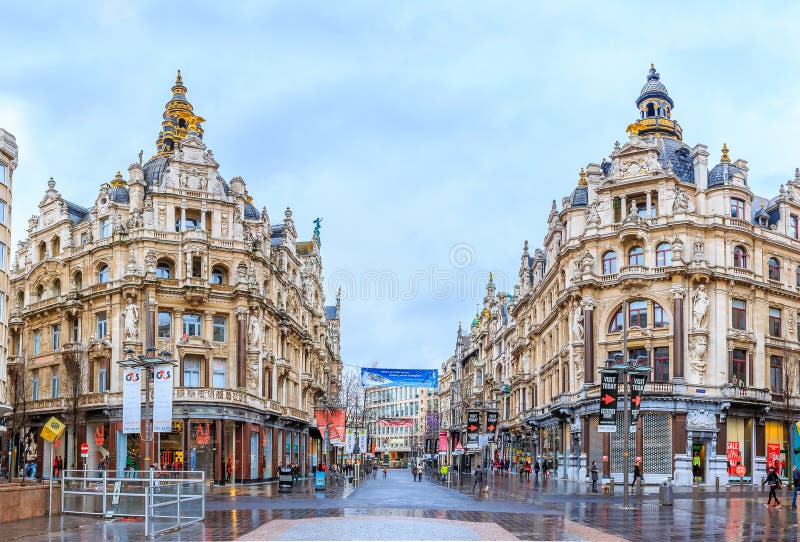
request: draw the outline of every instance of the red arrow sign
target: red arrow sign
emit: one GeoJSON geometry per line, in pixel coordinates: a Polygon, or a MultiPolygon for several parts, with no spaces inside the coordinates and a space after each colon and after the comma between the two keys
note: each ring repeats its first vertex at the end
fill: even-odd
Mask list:
{"type": "Polygon", "coordinates": [[[632,398],[632,403],[634,403],[638,409],[639,405],[640,407],[641,397],[639,396],[635,396],[637,397],[632,398]]]}
{"type": "Polygon", "coordinates": [[[469,425],[468,428],[468,430],[472,431],[476,431],[478,429],[477,426],[473,425],[469,425]]]}
{"type": "Polygon", "coordinates": [[[488,431],[493,431],[495,430],[495,426],[493,425],[489,425],[488,429],[490,430],[488,431]]]}
{"type": "Polygon", "coordinates": [[[608,394],[607,394],[602,397],[602,401],[607,405],[612,403],[616,401],[616,399],[608,394]]]}

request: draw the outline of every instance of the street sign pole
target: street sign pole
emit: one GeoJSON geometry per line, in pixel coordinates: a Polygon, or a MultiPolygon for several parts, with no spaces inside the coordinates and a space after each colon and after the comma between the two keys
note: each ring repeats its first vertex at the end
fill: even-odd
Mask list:
{"type": "MultiPolygon", "coordinates": [[[[624,502],[623,506],[627,509],[629,506],[629,460],[630,412],[628,402],[628,376],[627,371],[623,371],[623,390],[624,446],[623,456],[624,460],[624,471],[623,475],[624,491],[624,502]]],[[[629,357],[627,347],[628,304],[627,298],[622,303],[623,327],[622,326],[623,343],[623,357],[626,367],[629,362],[629,357]]]]}

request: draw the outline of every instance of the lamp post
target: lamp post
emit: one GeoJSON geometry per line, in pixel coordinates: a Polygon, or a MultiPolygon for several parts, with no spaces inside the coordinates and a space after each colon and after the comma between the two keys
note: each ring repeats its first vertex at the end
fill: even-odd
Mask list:
{"type": "Polygon", "coordinates": [[[172,356],[170,352],[166,350],[160,351],[160,357],[155,355],[157,349],[152,346],[146,348],[147,353],[136,356],[134,350],[130,348],[125,349],[126,358],[117,362],[121,367],[144,369],[145,375],[145,421],[146,425],[144,442],[145,442],[144,470],[148,470],[152,461],[153,445],[153,408],[150,401],[150,383],[153,376],[155,366],[162,364],[173,364],[172,356]]]}
{"type": "Polygon", "coordinates": [[[630,459],[629,453],[630,439],[630,420],[631,412],[628,399],[629,393],[629,374],[645,375],[652,371],[651,367],[639,364],[639,360],[633,360],[629,358],[627,347],[628,301],[624,300],[622,308],[623,320],[622,324],[623,352],[620,358],[607,360],[607,367],[602,371],[623,375],[623,415],[624,435],[623,468],[624,500],[623,507],[627,509],[629,505],[629,481],[630,459]]]}

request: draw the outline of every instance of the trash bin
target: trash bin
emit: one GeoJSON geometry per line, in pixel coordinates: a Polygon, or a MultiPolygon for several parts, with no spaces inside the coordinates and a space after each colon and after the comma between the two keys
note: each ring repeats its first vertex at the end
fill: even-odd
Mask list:
{"type": "Polygon", "coordinates": [[[279,470],[278,482],[279,484],[279,492],[291,492],[293,483],[293,473],[291,467],[280,467],[279,470]]]}
{"type": "Polygon", "coordinates": [[[673,485],[670,480],[662,482],[659,488],[659,504],[663,506],[673,506],[673,485]]]}

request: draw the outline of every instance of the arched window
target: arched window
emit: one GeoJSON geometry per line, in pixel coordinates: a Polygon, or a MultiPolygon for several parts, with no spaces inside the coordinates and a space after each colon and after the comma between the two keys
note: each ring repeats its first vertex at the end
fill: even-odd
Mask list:
{"type": "Polygon", "coordinates": [[[607,275],[617,273],[617,256],[615,251],[607,251],[603,256],[602,263],[603,261],[603,274],[607,275]]]}
{"type": "Polygon", "coordinates": [[[60,252],[60,239],[58,236],[54,236],[54,237],[51,241],[51,251],[50,251],[52,256],[58,256],[60,252]]]}
{"type": "Polygon", "coordinates": [[[747,253],[743,246],[738,245],[734,248],[733,255],[733,263],[734,267],[743,269],[747,269],[747,253]]]}
{"type": "Polygon", "coordinates": [[[222,285],[226,283],[227,273],[224,267],[218,266],[213,266],[211,274],[211,284],[215,284],[222,285]]]}
{"type": "Polygon", "coordinates": [[[156,268],[156,277],[162,279],[171,279],[173,274],[172,269],[172,265],[170,261],[163,259],[158,260],[156,268]]]}
{"type": "Polygon", "coordinates": [[[109,279],[109,269],[106,264],[102,264],[102,265],[98,267],[98,271],[97,275],[98,279],[98,284],[108,283],[109,279]]]}
{"type": "Polygon", "coordinates": [[[661,267],[666,266],[670,264],[672,259],[672,253],[671,244],[667,242],[663,242],[658,245],[656,249],[656,266],[661,267]]]}
{"type": "Polygon", "coordinates": [[[796,270],[796,286],[799,287],[800,287],[800,267],[797,267],[796,270]]]}
{"type": "Polygon", "coordinates": [[[771,257],[768,261],[768,276],[769,280],[780,281],[780,263],[777,258],[771,257]]]}
{"type": "Polygon", "coordinates": [[[655,115],[655,108],[654,104],[650,103],[648,104],[647,105],[647,117],[651,117],[655,115]]]}
{"type": "Polygon", "coordinates": [[[40,242],[38,246],[38,257],[40,261],[45,259],[47,256],[47,250],[46,245],[44,242],[40,242]]]}
{"type": "Polygon", "coordinates": [[[640,266],[644,265],[643,248],[640,246],[635,246],[629,250],[628,266],[640,266]]]}
{"type": "Polygon", "coordinates": [[[52,286],[53,294],[54,297],[57,297],[61,295],[61,283],[59,279],[55,279],[52,286]]]}
{"type": "Polygon", "coordinates": [[[44,298],[44,288],[41,284],[37,286],[35,291],[36,295],[36,301],[42,301],[44,298]]]}
{"type": "Polygon", "coordinates": [[[17,292],[16,301],[16,303],[19,308],[22,308],[24,305],[24,292],[21,290],[17,292]]]}
{"type": "Polygon", "coordinates": [[[623,326],[623,318],[622,309],[620,308],[613,317],[609,325],[608,332],[611,333],[617,333],[621,331],[623,326]]]}

